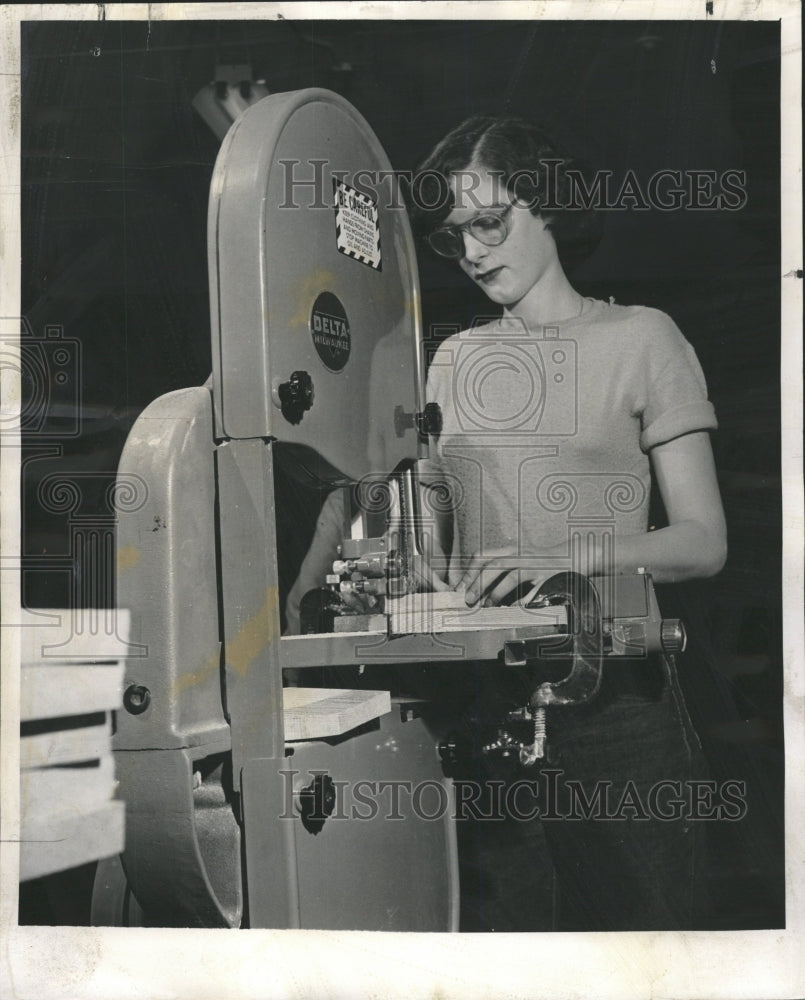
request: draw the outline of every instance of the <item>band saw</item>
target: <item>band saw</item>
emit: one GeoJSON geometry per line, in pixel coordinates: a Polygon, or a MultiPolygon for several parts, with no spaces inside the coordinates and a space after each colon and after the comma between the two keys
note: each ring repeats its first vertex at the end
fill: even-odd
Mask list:
{"type": "Polygon", "coordinates": [[[554,707],[594,698],[603,672],[617,659],[682,648],[685,630],[660,616],[649,575],[590,581],[572,572],[572,539],[565,565],[536,593],[512,607],[469,609],[456,594],[423,592],[418,566],[427,559],[452,496],[428,461],[429,445],[439,432],[439,413],[424,400],[425,357],[415,250],[397,179],[374,133],[355,108],[335,93],[314,89],[269,96],[246,110],[226,135],[215,166],[209,200],[208,235],[213,371],[207,385],[170,392],[145,408],[129,435],[120,464],[120,476],[138,476],[148,487],[143,504],[118,512],[118,604],[131,610],[131,646],[114,744],[119,787],[127,812],[125,852],[99,866],[92,905],[95,924],[445,931],[458,929],[460,896],[453,795],[463,750],[451,736],[451,705],[406,695],[405,673],[480,662],[533,671],[531,695],[509,712],[479,752],[512,758],[522,768],[539,768],[554,707]],[[283,634],[282,611],[300,567],[284,565],[280,554],[295,513],[278,480],[317,496],[344,524],[316,584],[301,596],[299,634],[283,634]],[[401,798],[393,815],[357,792],[404,786],[427,790],[439,809],[401,798]],[[370,666],[394,666],[395,687],[367,688],[370,666]],[[338,675],[337,688],[304,680],[338,675]]]}

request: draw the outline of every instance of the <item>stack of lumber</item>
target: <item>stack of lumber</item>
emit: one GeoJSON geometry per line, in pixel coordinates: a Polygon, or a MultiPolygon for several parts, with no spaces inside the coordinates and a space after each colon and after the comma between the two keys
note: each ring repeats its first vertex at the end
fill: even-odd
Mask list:
{"type": "Polygon", "coordinates": [[[115,791],[114,762],[112,752],[112,713],[121,706],[129,621],[128,612],[118,611],[111,615],[50,609],[38,612],[24,612],[21,633],[21,785],[20,880],[46,875],[118,853],[124,848],[124,804],[113,799],[115,791]],[[116,622],[114,629],[81,628],[91,618],[116,622]]]}

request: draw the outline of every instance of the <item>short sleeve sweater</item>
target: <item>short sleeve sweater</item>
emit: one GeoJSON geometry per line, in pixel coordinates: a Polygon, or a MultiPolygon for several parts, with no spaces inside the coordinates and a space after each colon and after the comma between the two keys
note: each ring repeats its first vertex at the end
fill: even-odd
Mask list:
{"type": "Polygon", "coordinates": [[[668,315],[651,308],[587,300],[581,316],[534,332],[518,321],[501,320],[477,326],[448,338],[437,350],[428,373],[428,400],[441,406],[443,425],[434,456],[454,489],[460,551],[466,555],[512,544],[521,555],[538,555],[579,530],[606,530],[615,535],[646,532],[650,485],[649,450],[689,432],[714,429],[717,425],[700,365],[691,346],[668,315]]]}

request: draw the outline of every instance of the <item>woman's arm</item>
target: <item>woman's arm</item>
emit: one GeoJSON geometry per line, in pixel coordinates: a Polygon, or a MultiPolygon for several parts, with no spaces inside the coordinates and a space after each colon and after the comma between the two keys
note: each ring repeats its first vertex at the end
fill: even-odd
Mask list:
{"type": "Polygon", "coordinates": [[[345,490],[335,488],[326,498],[319,515],[313,539],[300,568],[297,578],[288,595],[285,608],[286,616],[286,635],[297,635],[300,631],[300,606],[302,598],[309,590],[322,586],[326,575],[332,571],[333,560],[338,556],[338,545],[343,541],[345,510],[345,490]]]}
{"type": "MultiPolygon", "coordinates": [[[[630,573],[642,568],[661,583],[713,576],[724,566],[727,550],[726,527],[708,432],[694,432],[657,446],[651,452],[652,467],[668,517],[668,526],[657,531],[616,537],[613,551],[604,552],[600,539],[583,551],[574,570],[588,576],[630,573]]],[[[466,587],[466,602],[473,605],[494,580],[495,586],[485,594],[485,601],[496,605],[529,577],[528,569],[519,568],[498,579],[512,555],[511,551],[499,551],[471,559],[457,588],[466,587]]],[[[566,557],[567,551],[565,542],[541,554],[541,563],[551,556],[566,557]]],[[[532,577],[535,585],[553,573],[542,571],[532,577]]]]}
{"type": "Polygon", "coordinates": [[[668,527],[639,536],[634,536],[635,556],[644,555],[646,561],[641,563],[657,582],[669,582],[714,576],[723,568],[727,554],[727,530],[708,432],[695,432],[657,446],[651,452],[652,466],[668,518],[668,527]]]}

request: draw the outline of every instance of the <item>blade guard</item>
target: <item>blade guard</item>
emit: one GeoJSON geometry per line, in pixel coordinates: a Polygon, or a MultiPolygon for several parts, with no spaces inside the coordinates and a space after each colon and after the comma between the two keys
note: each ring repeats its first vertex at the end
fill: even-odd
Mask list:
{"type": "Polygon", "coordinates": [[[567,607],[569,636],[557,647],[551,646],[553,656],[572,656],[572,666],[568,675],[560,681],[543,683],[531,694],[530,705],[533,709],[555,705],[571,705],[590,701],[598,692],[601,682],[603,662],[603,630],[599,595],[594,585],[585,576],[571,572],[562,572],[550,578],[539,589],[537,598],[546,598],[552,603],[564,603],[567,607]]]}

